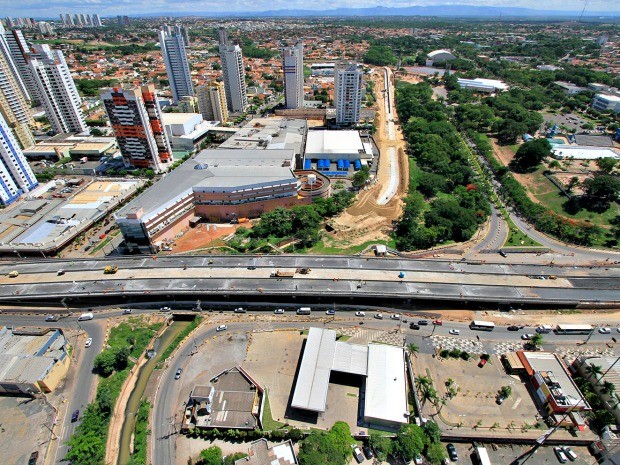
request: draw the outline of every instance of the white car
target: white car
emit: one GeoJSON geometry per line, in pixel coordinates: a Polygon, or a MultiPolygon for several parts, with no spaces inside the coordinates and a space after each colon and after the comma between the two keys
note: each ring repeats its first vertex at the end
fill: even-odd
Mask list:
{"type": "Polygon", "coordinates": [[[522,340],[529,340],[533,338],[534,336],[534,334],[528,333],[524,334],[522,334],[521,337],[522,340]]]}
{"type": "Polygon", "coordinates": [[[460,334],[460,330],[456,329],[451,329],[450,331],[449,329],[449,334],[454,335],[458,335],[460,334]]]}
{"type": "Polygon", "coordinates": [[[611,329],[607,327],[602,327],[598,329],[598,332],[601,334],[609,334],[611,333],[611,329]]]}
{"type": "Polygon", "coordinates": [[[378,313],[374,315],[374,318],[377,319],[383,319],[383,315],[380,313],[378,313]]]}
{"type": "Polygon", "coordinates": [[[284,309],[280,308],[274,310],[274,314],[276,314],[280,315],[285,313],[284,309]]]}
{"type": "Polygon", "coordinates": [[[390,314],[390,319],[394,320],[398,320],[400,319],[400,315],[398,314],[392,314],[391,316],[390,314]]]}
{"type": "Polygon", "coordinates": [[[219,325],[216,329],[217,332],[219,332],[227,330],[227,325],[223,324],[221,325],[219,325]]]}
{"type": "Polygon", "coordinates": [[[365,316],[365,312],[361,311],[357,311],[355,314],[355,316],[359,317],[363,317],[365,316]]]}
{"type": "Polygon", "coordinates": [[[91,347],[93,341],[92,338],[87,338],[85,342],[85,347],[87,348],[91,347]]]}

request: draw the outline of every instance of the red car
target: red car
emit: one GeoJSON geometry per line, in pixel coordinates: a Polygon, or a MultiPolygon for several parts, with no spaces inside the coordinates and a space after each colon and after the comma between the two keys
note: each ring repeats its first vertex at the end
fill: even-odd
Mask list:
{"type": "Polygon", "coordinates": [[[442,320],[435,320],[431,323],[433,323],[433,325],[439,325],[439,326],[443,325],[443,324],[442,320]]]}
{"type": "Polygon", "coordinates": [[[478,367],[481,368],[485,366],[487,362],[487,359],[481,359],[478,364],[478,367]]]}

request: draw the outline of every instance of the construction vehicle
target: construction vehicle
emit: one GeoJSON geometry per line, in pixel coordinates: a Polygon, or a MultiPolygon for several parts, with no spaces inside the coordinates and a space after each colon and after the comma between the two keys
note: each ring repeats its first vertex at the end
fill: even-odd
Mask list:
{"type": "Polygon", "coordinates": [[[115,274],[118,270],[118,266],[106,266],[104,269],[104,274],[115,274]]]}
{"type": "Polygon", "coordinates": [[[271,272],[270,277],[279,278],[293,278],[295,273],[296,272],[288,271],[283,271],[277,270],[271,272]]]}
{"type": "Polygon", "coordinates": [[[297,273],[302,274],[309,274],[311,272],[311,268],[298,268],[296,271],[297,273]]]}
{"type": "Polygon", "coordinates": [[[8,273],[8,277],[13,278],[17,277],[19,276],[19,272],[17,271],[12,271],[8,273]]]}

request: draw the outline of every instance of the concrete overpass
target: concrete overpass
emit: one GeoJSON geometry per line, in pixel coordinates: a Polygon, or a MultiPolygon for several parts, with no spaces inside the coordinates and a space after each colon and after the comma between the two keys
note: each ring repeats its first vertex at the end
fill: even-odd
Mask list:
{"type": "Polygon", "coordinates": [[[24,261],[0,264],[0,303],[13,304],[58,303],[63,299],[70,303],[125,302],[182,299],[212,299],[289,301],[295,299],[300,302],[360,301],[369,304],[383,301],[410,304],[419,301],[445,301],[492,306],[499,304],[546,306],[609,307],[620,306],[620,267],[613,265],[605,267],[568,267],[469,262],[453,262],[442,260],[418,260],[331,256],[288,255],[272,256],[144,256],[98,260],[52,260],[24,261]],[[311,268],[308,274],[295,273],[294,278],[270,278],[274,270],[293,271],[299,268],[311,268]],[[107,265],[115,265],[120,268],[116,274],[103,274],[107,265]],[[19,271],[19,276],[12,278],[8,276],[11,271],[19,271]],[[399,279],[401,271],[406,275],[399,279]]]}

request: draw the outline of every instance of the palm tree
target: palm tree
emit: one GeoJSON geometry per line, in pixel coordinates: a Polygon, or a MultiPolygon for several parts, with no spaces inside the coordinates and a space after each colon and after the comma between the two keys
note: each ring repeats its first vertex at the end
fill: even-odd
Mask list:
{"type": "Polygon", "coordinates": [[[601,366],[592,364],[586,367],[586,371],[590,376],[594,375],[595,379],[598,380],[599,375],[601,375],[603,371],[601,366]]]}
{"type": "Polygon", "coordinates": [[[418,389],[422,390],[426,388],[431,385],[431,379],[427,377],[420,375],[415,379],[415,381],[418,388],[418,389]]]}
{"type": "Polygon", "coordinates": [[[407,348],[410,354],[413,355],[417,354],[419,351],[419,346],[418,346],[414,343],[409,343],[407,346],[407,348]]]}
{"type": "Polygon", "coordinates": [[[601,393],[607,395],[613,396],[613,395],[615,391],[615,386],[612,382],[608,381],[604,381],[601,388],[601,393]]]}

